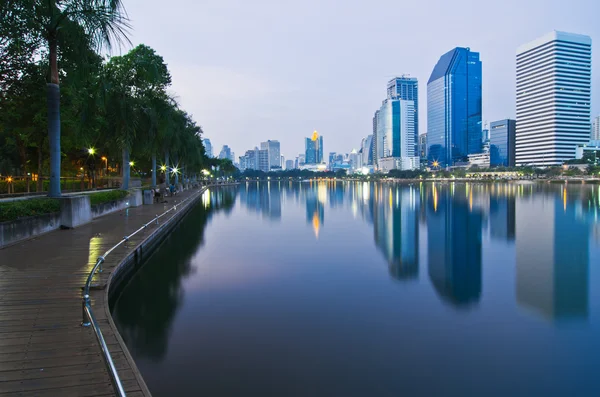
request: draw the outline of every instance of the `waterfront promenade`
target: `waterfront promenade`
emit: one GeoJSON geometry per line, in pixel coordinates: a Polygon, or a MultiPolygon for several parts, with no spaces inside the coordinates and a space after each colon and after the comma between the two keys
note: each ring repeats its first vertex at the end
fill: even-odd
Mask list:
{"type": "MultiPolygon", "coordinates": [[[[55,231],[0,250],[0,396],[114,396],[114,389],[92,327],[82,327],[82,287],[97,258],[123,238],[174,205],[191,196],[202,194],[197,188],[167,198],[167,203],[148,205],[123,210],[97,219],[90,223],[74,229],[55,231]]],[[[106,293],[106,285],[113,269],[134,251],[137,246],[162,224],[168,222],[195,199],[189,201],[160,219],[160,224],[154,223],[118,248],[106,258],[103,272],[95,276],[91,293],[92,307],[100,325],[127,395],[134,397],[151,395],[110,318],[106,293]]]]}

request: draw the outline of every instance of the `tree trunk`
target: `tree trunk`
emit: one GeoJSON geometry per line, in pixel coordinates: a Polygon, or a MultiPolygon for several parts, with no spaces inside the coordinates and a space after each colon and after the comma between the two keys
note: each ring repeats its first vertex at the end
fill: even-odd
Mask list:
{"type": "Polygon", "coordinates": [[[43,189],[42,170],[43,158],[42,160],[43,147],[42,149],[43,142],[43,138],[38,144],[38,156],[37,175],[38,173],[37,180],[36,192],[41,192],[43,189]]]}
{"type": "Polygon", "coordinates": [[[57,42],[56,37],[50,37],[49,41],[50,83],[47,84],[48,131],[50,155],[50,176],[49,197],[61,197],[60,177],[61,165],[61,153],[60,140],[61,136],[60,121],[60,94],[58,74],[57,55],[57,42]]]}
{"type": "Polygon", "coordinates": [[[123,162],[122,163],[122,182],[121,189],[124,190],[128,190],[129,186],[130,172],[130,157],[129,150],[126,146],[122,151],[123,162]]]}
{"type": "Polygon", "coordinates": [[[152,155],[152,183],[151,181],[152,187],[156,187],[157,186],[156,173],[157,162],[156,161],[156,155],[154,152],[152,155]]]}
{"type": "Polygon", "coordinates": [[[166,166],[165,177],[166,186],[169,186],[170,184],[170,168],[171,168],[169,164],[169,152],[167,151],[165,151],[165,162],[166,166]]]}

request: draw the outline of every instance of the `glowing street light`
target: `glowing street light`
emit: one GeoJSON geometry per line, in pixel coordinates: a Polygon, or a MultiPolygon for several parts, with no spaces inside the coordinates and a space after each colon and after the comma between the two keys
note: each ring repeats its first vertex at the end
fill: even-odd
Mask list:
{"type": "Polygon", "coordinates": [[[179,169],[177,167],[173,167],[171,171],[173,175],[174,174],[175,174],[179,173],[179,169]]]}
{"type": "Polygon", "coordinates": [[[129,164],[132,168],[134,165],[134,161],[130,161],[129,164]]]}
{"type": "Polygon", "coordinates": [[[95,148],[91,147],[89,149],[88,147],[88,152],[90,155],[94,155],[96,151],[95,148]]]}
{"type": "Polygon", "coordinates": [[[166,165],[161,165],[160,170],[163,172],[165,172],[167,169],[166,165]]]}

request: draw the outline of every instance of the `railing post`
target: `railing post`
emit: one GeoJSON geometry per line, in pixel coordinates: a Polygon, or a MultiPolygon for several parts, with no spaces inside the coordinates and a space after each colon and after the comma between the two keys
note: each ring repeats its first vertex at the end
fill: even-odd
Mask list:
{"type": "Polygon", "coordinates": [[[84,294],[82,300],[82,326],[87,327],[89,327],[91,324],[90,320],[86,314],[86,306],[89,304],[90,298],[88,294],[84,294]]]}

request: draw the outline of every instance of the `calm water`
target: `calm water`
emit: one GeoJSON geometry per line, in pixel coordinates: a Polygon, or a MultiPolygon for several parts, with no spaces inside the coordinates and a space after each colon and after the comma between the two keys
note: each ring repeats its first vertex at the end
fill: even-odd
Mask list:
{"type": "Polygon", "coordinates": [[[509,184],[436,184],[386,185],[362,183],[276,183],[272,182],[211,191],[132,280],[114,303],[114,319],[154,396],[600,396],[600,186],[509,184]]]}

